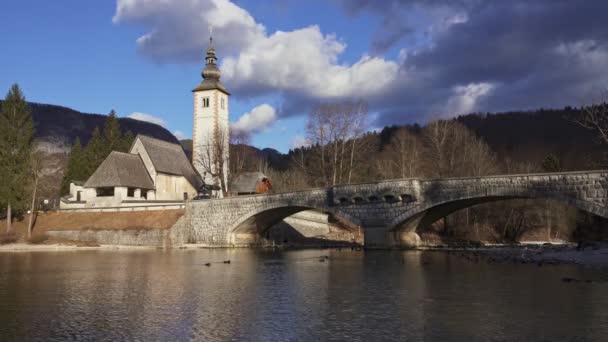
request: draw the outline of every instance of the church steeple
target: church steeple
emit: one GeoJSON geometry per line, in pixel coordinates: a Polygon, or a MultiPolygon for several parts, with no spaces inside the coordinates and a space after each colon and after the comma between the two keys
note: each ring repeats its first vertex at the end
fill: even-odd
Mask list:
{"type": "Polygon", "coordinates": [[[192,138],[193,150],[192,161],[195,168],[203,178],[206,184],[216,184],[225,192],[228,186],[229,142],[230,123],[229,118],[229,99],[230,95],[220,80],[221,73],[219,69],[212,33],[210,28],[209,44],[205,57],[205,65],[201,73],[203,79],[193,91],[194,104],[193,117],[193,134],[192,138]]]}
{"type": "Polygon", "coordinates": [[[217,58],[215,49],[213,45],[213,38],[210,33],[209,44],[205,59],[205,66],[201,73],[203,80],[193,91],[194,92],[202,90],[207,90],[216,89],[221,91],[228,95],[230,95],[229,93],[220,81],[221,73],[217,65],[217,58]]]}

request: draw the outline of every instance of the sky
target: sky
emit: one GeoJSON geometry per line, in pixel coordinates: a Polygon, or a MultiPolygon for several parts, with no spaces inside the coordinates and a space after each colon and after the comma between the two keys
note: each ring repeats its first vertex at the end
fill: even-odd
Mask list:
{"type": "Polygon", "coordinates": [[[422,123],[435,118],[447,118],[472,112],[493,112],[582,105],[608,86],[608,27],[605,23],[608,0],[516,0],[504,1],[482,0],[266,0],[64,0],[60,1],[28,0],[1,0],[0,5],[0,91],[7,92],[11,84],[19,83],[29,101],[60,105],[91,113],[108,113],[112,108],[121,116],[159,123],[182,139],[192,136],[192,90],[200,81],[211,25],[224,85],[231,91],[230,118],[234,128],[251,133],[253,146],[274,148],[284,152],[307,143],[305,130],[307,114],[315,104],[346,99],[367,101],[370,113],[369,130],[393,124],[422,123]]]}

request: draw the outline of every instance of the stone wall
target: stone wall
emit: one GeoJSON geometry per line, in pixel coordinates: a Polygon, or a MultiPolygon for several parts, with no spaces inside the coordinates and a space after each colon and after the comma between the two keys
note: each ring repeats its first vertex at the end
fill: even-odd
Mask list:
{"type": "Polygon", "coordinates": [[[150,246],[163,247],[166,245],[166,240],[169,230],[163,229],[132,229],[128,230],[87,230],[65,231],[48,231],[47,235],[58,238],[77,241],[94,242],[99,244],[112,245],[150,246]]]}
{"type": "Polygon", "coordinates": [[[302,211],[311,209],[329,214],[337,220],[363,229],[366,247],[388,247],[414,244],[419,240],[415,234],[416,229],[438,217],[466,207],[491,201],[518,198],[548,198],[567,203],[600,216],[608,217],[607,205],[608,171],[480,177],[437,180],[409,179],[340,186],[329,188],[278,194],[245,196],[214,200],[196,201],[188,203],[183,221],[174,227],[174,234],[181,237],[173,240],[174,245],[184,241],[212,246],[232,246],[247,245],[250,239],[263,234],[265,230],[287,217],[302,211]]]}

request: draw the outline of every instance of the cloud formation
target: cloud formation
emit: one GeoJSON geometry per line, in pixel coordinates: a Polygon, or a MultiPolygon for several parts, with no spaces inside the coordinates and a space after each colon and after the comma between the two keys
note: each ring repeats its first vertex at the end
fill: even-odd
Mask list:
{"type": "Polygon", "coordinates": [[[226,53],[236,53],[251,41],[258,39],[264,35],[264,27],[256,22],[252,16],[244,9],[227,0],[189,0],[179,1],[157,0],[117,0],[116,11],[112,21],[117,24],[128,23],[142,26],[149,31],[137,39],[137,46],[140,52],[157,60],[167,62],[183,62],[202,61],[208,42],[208,30],[212,25],[214,35],[223,39],[216,41],[217,49],[226,53]]]}
{"type": "Polygon", "coordinates": [[[292,137],[290,144],[290,149],[295,149],[297,148],[310,146],[310,144],[308,140],[305,136],[301,135],[296,135],[292,137]]]}
{"type": "Polygon", "coordinates": [[[242,115],[235,123],[231,124],[231,128],[236,131],[247,133],[258,133],[270,127],[277,119],[277,110],[268,104],[263,104],[254,108],[249,112],[242,115]]]}
{"type": "MultiPolygon", "coordinates": [[[[410,82],[398,81],[391,93],[385,94],[383,104],[375,107],[380,113],[380,123],[385,124],[424,119],[432,115],[454,115],[474,111],[498,111],[579,105],[589,96],[593,89],[605,87],[608,82],[608,26],[602,24],[603,16],[608,10],[608,2],[599,0],[580,2],[564,0],[538,0],[486,1],[478,0],[446,1],[398,0],[383,2],[383,6],[376,6],[377,1],[355,0],[340,0],[346,11],[352,14],[366,11],[385,18],[415,7],[419,11],[445,11],[443,22],[451,22],[440,29],[428,31],[427,44],[402,50],[400,57],[400,71],[410,76],[410,82]]],[[[428,22],[429,28],[443,21],[428,22]]]]}
{"type": "Polygon", "coordinates": [[[208,45],[206,33],[209,25],[213,26],[214,36],[222,38],[215,41],[216,49],[220,51],[222,78],[236,96],[257,96],[280,92],[288,103],[283,115],[292,115],[293,104],[303,99],[307,101],[345,97],[364,96],[378,96],[396,79],[399,66],[397,62],[365,55],[350,65],[338,62],[347,45],[332,34],[323,34],[318,26],[314,25],[290,31],[278,31],[268,35],[264,26],[256,22],[248,12],[228,0],[189,0],[177,4],[164,0],[118,0],[116,13],[113,19],[114,23],[132,23],[144,26],[148,32],[137,39],[138,48],[143,54],[160,61],[177,62],[181,61],[200,62],[208,45]]]}
{"type": "Polygon", "coordinates": [[[179,140],[181,140],[188,139],[188,135],[187,137],[183,132],[179,130],[176,130],[171,133],[179,140]]]}
{"type": "Polygon", "coordinates": [[[327,34],[316,24],[287,31],[270,32],[245,9],[228,0],[186,0],[177,4],[166,0],[118,0],[114,22],[140,24],[147,31],[137,41],[138,48],[145,55],[160,61],[175,62],[200,62],[207,44],[207,25],[212,24],[217,37],[217,49],[221,52],[223,81],[237,97],[277,95],[282,99],[280,116],[305,113],[311,104],[332,99],[363,97],[369,102],[370,111],[379,113],[375,126],[424,120],[434,116],[448,116],[477,111],[497,111],[578,105],[595,89],[605,88],[608,83],[608,25],[604,24],[608,2],[603,0],[572,1],[568,0],[522,0],[500,1],[476,0],[334,0],[344,11],[346,18],[364,13],[381,19],[369,45],[369,52],[350,64],[343,63],[341,57],[348,47],[346,39],[358,39],[327,34]],[[390,49],[400,51],[394,60],[383,56],[390,49]]]}
{"type": "Polygon", "coordinates": [[[161,126],[166,127],[166,121],[161,118],[149,114],[138,112],[134,112],[127,116],[133,119],[144,121],[156,124],[161,126]]]}

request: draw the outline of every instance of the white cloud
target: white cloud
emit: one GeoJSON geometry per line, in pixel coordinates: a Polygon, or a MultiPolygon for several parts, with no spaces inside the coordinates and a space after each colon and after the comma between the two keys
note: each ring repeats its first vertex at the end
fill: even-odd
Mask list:
{"type": "Polygon", "coordinates": [[[172,132],[175,137],[179,140],[181,140],[188,139],[188,138],[183,132],[179,130],[176,130],[172,132]]]}
{"type": "Polygon", "coordinates": [[[448,100],[446,105],[445,112],[451,115],[460,114],[467,114],[475,110],[480,99],[490,94],[495,87],[496,86],[490,83],[483,82],[481,83],[471,83],[465,86],[460,85],[453,88],[453,95],[448,100]]]}
{"type": "Polygon", "coordinates": [[[399,68],[396,62],[377,57],[363,56],[356,62],[350,65],[339,62],[339,57],[346,48],[346,44],[331,34],[323,34],[318,26],[310,26],[290,31],[277,31],[271,34],[244,9],[228,0],[192,0],[177,2],[165,0],[118,0],[114,23],[140,23],[150,31],[137,39],[139,49],[151,57],[167,61],[201,61],[207,45],[207,28],[209,24],[213,25],[216,46],[222,62],[222,77],[235,94],[259,94],[277,92],[287,92],[292,95],[309,98],[358,97],[380,94],[395,80],[399,68]]]}
{"type": "Polygon", "coordinates": [[[305,137],[301,135],[296,135],[292,137],[290,145],[290,148],[293,149],[297,148],[310,146],[310,144],[306,137],[305,137]]]}
{"type": "Polygon", "coordinates": [[[161,126],[166,127],[166,121],[158,117],[149,114],[138,112],[134,112],[127,116],[133,119],[134,119],[148,122],[160,125],[161,126]]]}
{"type": "Polygon", "coordinates": [[[277,118],[277,113],[276,109],[271,106],[267,104],[263,104],[254,108],[249,112],[244,114],[238,119],[236,123],[232,124],[231,126],[233,130],[245,132],[250,133],[256,133],[261,131],[267,128],[274,123],[277,118]]]}
{"type": "Polygon", "coordinates": [[[398,70],[398,63],[377,57],[363,56],[353,65],[338,64],[338,57],[347,47],[333,35],[323,35],[318,26],[310,26],[289,32],[278,31],[269,36],[253,41],[236,56],[229,56],[223,60],[222,71],[227,83],[238,88],[281,90],[311,97],[320,98],[363,96],[378,94],[394,81],[398,70]]]}
{"type": "Polygon", "coordinates": [[[199,61],[203,59],[204,51],[208,43],[208,29],[211,24],[213,28],[214,36],[219,38],[215,42],[219,50],[233,52],[264,35],[264,26],[256,23],[254,18],[244,9],[227,0],[186,0],[180,1],[158,0],[117,0],[116,12],[113,18],[113,23],[133,23],[147,27],[149,31],[137,39],[138,48],[145,54],[164,61],[199,61]]]}

